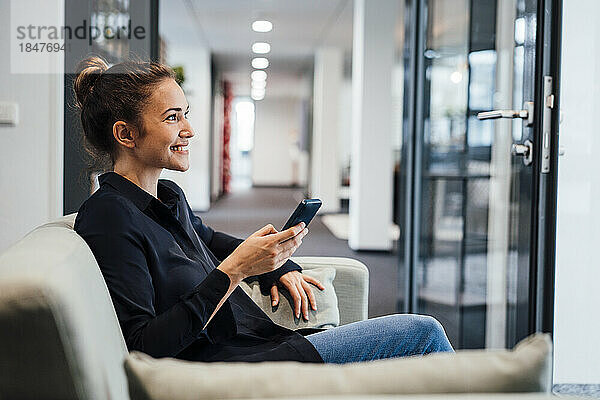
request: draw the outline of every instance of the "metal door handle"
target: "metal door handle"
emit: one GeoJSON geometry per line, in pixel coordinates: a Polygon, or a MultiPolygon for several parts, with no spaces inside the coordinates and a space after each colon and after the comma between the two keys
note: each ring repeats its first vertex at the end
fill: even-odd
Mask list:
{"type": "Polygon", "coordinates": [[[523,161],[524,165],[531,165],[533,158],[533,144],[530,140],[526,140],[523,144],[513,144],[511,149],[511,153],[515,155],[524,156],[523,161]]]}
{"type": "Polygon", "coordinates": [[[480,120],[507,118],[512,119],[516,118],[520,118],[526,120],[528,126],[533,125],[534,103],[532,102],[525,102],[523,110],[496,110],[478,113],[476,117],[480,120]]]}

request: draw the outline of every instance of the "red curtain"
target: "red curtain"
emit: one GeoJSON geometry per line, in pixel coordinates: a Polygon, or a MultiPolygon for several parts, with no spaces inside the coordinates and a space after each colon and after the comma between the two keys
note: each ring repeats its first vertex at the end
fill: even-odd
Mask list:
{"type": "Polygon", "coordinates": [[[223,102],[224,106],[223,135],[222,158],[222,183],[223,193],[226,194],[230,192],[231,170],[230,146],[231,126],[231,107],[233,98],[231,84],[229,81],[223,81],[223,102]]]}

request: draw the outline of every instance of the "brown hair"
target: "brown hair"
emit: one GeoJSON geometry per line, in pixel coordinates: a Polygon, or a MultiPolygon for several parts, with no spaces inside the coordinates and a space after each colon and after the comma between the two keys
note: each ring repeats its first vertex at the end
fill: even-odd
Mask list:
{"type": "Polygon", "coordinates": [[[86,143],[85,148],[99,166],[105,167],[114,164],[116,153],[116,142],[113,137],[112,129],[115,121],[124,121],[134,124],[142,131],[141,118],[143,109],[155,87],[165,79],[176,79],[173,71],[167,66],[156,62],[130,61],[122,62],[109,67],[105,60],[96,56],[92,56],[81,61],[77,67],[77,75],[73,84],[76,101],[76,106],[79,110],[84,137],[86,143]]]}

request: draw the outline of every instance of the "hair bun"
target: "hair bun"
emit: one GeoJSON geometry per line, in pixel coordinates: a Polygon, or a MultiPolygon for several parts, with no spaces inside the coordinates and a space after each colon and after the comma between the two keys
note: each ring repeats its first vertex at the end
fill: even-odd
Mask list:
{"type": "Polygon", "coordinates": [[[76,68],[76,73],[77,75],[74,81],[73,88],[75,93],[77,105],[81,108],[87,98],[91,93],[95,84],[102,73],[106,71],[109,67],[105,60],[97,56],[92,56],[81,61],[76,68]]]}

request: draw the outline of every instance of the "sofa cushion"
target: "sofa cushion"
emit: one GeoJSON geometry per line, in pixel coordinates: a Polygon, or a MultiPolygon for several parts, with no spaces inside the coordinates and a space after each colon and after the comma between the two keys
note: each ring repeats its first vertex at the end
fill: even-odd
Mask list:
{"type": "Polygon", "coordinates": [[[333,283],[336,273],[335,268],[316,268],[303,270],[303,274],[314,278],[320,281],[326,289],[322,290],[311,284],[317,307],[317,312],[309,308],[309,320],[306,321],[302,318],[295,318],[293,311],[293,301],[288,291],[284,289],[279,289],[280,299],[278,306],[272,307],[270,294],[262,294],[258,282],[254,281],[249,284],[242,282],[241,287],[267,314],[276,324],[280,325],[293,330],[301,328],[328,328],[338,326],[340,321],[338,305],[336,294],[333,283]]]}
{"type": "Polygon", "coordinates": [[[63,341],[64,336],[53,314],[52,297],[45,293],[43,287],[25,281],[19,282],[13,281],[7,284],[0,281],[0,344],[0,398],[44,398],[50,388],[55,398],[74,399],[82,397],[85,393],[81,385],[79,371],[71,366],[69,361],[68,348],[63,341]]]}
{"type": "Polygon", "coordinates": [[[0,384],[0,398],[97,398],[128,399],[128,387],[123,364],[127,351],[105,282],[91,251],[83,239],[62,223],[38,228],[0,255],[0,327],[0,384]]]}
{"type": "Polygon", "coordinates": [[[368,312],[369,270],[363,263],[355,259],[340,257],[314,257],[301,256],[290,258],[302,267],[304,271],[320,268],[333,268],[337,271],[333,283],[338,301],[338,306],[341,325],[364,320],[368,318],[368,312]]]}
{"type": "Polygon", "coordinates": [[[549,392],[551,376],[551,340],[548,334],[537,334],[523,340],[512,350],[463,350],[456,353],[440,353],[419,357],[412,357],[339,365],[304,364],[295,362],[235,363],[204,363],[184,361],[171,358],[155,359],[143,353],[133,352],[126,358],[125,367],[129,378],[130,392],[133,400],[151,400],[170,399],[174,400],[195,399],[266,398],[315,395],[372,394],[395,394],[493,392],[549,392]]]}

